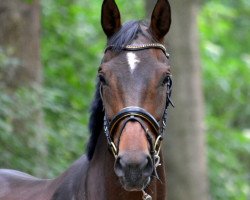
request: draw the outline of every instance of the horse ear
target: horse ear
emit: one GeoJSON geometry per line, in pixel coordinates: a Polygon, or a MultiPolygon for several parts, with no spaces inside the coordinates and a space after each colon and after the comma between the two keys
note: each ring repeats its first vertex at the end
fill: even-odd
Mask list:
{"type": "Polygon", "coordinates": [[[153,35],[157,40],[161,41],[168,32],[171,24],[171,9],[168,0],[158,0],[156,4],[152,14],[151,19],[150,29],[153,35]]]}
{"type": "Polygon", "coordinates": [[[103,30],[107,36],[108,38],[112,36],[114,34],[120,29],[121,25],[120,13],[118,8],[114,0],[104,0],[102,5],[101,22],[101,23],[103,30]]]}

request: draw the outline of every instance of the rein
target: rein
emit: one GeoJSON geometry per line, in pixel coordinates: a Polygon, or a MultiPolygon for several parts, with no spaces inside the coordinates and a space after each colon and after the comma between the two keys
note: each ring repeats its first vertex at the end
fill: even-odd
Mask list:
{"type": "MultiPolygon", "coordinates": [[[[104,107],[104,122],[103,126],[105,135],[106,135],[108,146],[115,158],[117,158],[119,150],[119,143],[122,132],[126,125],[130,121],[136,121],[141,125],[145,132],[148,141],[150,146],[150,152],[153,163],[154,169],[153,174],[158,180],[159,178],[156,169],[160,165],[160,157],[159,155],[161,148],[162,141],[164,137],[164,133],[167,125],[167,110],[170,105],[174,106],[170,98],[172,89],[172,81],[171,76],[168,76],[167,84],[166,99],[166,103],[163,115],[161,120],[157,121],[149,112],[142,108],[135,106],[128,107],[124,108],[120,111],[110,120],[108,119],[104,107]],[[112,137],[114,131],[118,124],[123,121],[124,121],[121,127],[119,138],[118,145],[116,146],[111,137],[112,137]],[[157,135],[155,142],[153,142],[153,138],[152,134],[147,126],[148,123],[152,129],[157,135]]],[[[153,43],[149,44],[133,45],[128,45],[122,48],[122,50],[129,51],[137,51],[147,49],[161,49],[166,57],[169,59],[169,55],[166,50],[166,49],[162,44],[158,43],[153,43]]],[[[152,199],[150,195],[148,195],[143,189],[143,199],[148,200],[152,199]]],[[[112,50],[114,46],[111,45],[106,48],[105,51],[112,50]]],[[[102,90],[100,86],[100,94],[102,99],[102,90]]]]}

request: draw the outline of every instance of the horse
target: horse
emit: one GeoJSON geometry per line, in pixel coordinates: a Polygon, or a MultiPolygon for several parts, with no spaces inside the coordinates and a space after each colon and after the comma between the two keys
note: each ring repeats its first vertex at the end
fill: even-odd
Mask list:
{"type": "Polygon", "coordinates": [[[172,103],[170,99],[172,82],[169,61],[169,56],[163,43],[164,39],[170,28],[171,20],[171,12],[168,0],[158,0],[153,10],[150,22],[142,21],[130,21],[122,25],[120,13],[115,0],[103,0],[101,15],[101,24],[104,32],[107,37],[107,45],[98,71],[96,91],[92,105],[89,126],[90,136],[87,148],[87,153],[74,162],[62,175],[54,179],[40,179],[18,171],[4,169],[0,170],[0,200],[128,200],[136,200],[140,199],[147,200],[164,200],[166,196],[166,179],[161,145],[166,127],[167,115],[167,108],[172,103]]]}

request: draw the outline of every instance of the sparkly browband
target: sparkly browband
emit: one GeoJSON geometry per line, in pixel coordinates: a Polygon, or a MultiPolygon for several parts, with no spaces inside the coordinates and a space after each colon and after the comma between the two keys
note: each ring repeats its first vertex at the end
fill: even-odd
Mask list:
{"type": "MultiPolygon", "coordinates": [[[[143,44],[133,45],[129,45],[122,47],[122,50],[135,51],[137,51],[147,49],[153,48],[160,49],[162,50],[168,59],[169,59],[169,53],[167,53],[165,46],[159,43],[151,43],[147,44],[143,44]]],[[[111,50],[115,47],[112,45],[111,45],[107,47],[106,48],[104,52],[106,53],[107,50],[111,50]]]]}

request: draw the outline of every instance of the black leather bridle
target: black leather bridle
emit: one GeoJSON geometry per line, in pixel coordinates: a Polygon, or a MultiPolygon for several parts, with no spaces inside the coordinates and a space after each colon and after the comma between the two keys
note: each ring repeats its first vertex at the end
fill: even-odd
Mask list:
{"type": "MultiPolygon", "coordinates": [[[[104,116],[104,130],[109,148],[113,154],[115,158],[117,158],[119,149],[118,150],[119,144],[118,140],[118,148],[115,144],[112,139],[113,133],[117,126],[122,122],[119,138],[120,139],[122,132],[126,125],[130,121],[136,121],[141,125],[145,132],[148,141],[150,146],[150,152],[151,156],[154,166],[154,176],[158,177],[156,169],[160,164],[160,159],[159,154],[161,147],[161,143],[163,139],[166,127],[167,117],[167,109],[170,104],[173,106],[173,104],[170,98],[172,89],[172,81],[171,76],[168,76],[167,79],[166,103],[164,113],[161,120],[158,122],[149,112],[142,108],[134,106],[124,108],[120,111],[110,120],[108,119],[104,108],[105,115],[104,116]],[[151,133],[149,128],[146,126],[150,125],[151,129],[154,131],[157,136],[155,142],[153,142],[153,137],[151,133]]],[[[122,48],[122,50],[129,51],[136,51],[140,50],[156,48],[157,49],[161,49],[168,59],[169,55],[166,50],[166,49],[162,44],[156,43],[150,43],[152,44],[132,45],[128,45],[122,48]]],[[[108,50],[112,50],[112,46],[108,46],[105,50],[105,52],[108,50]]],[[[102,90],[100,86],[100,92],[102,98],[102,90]]]]}

